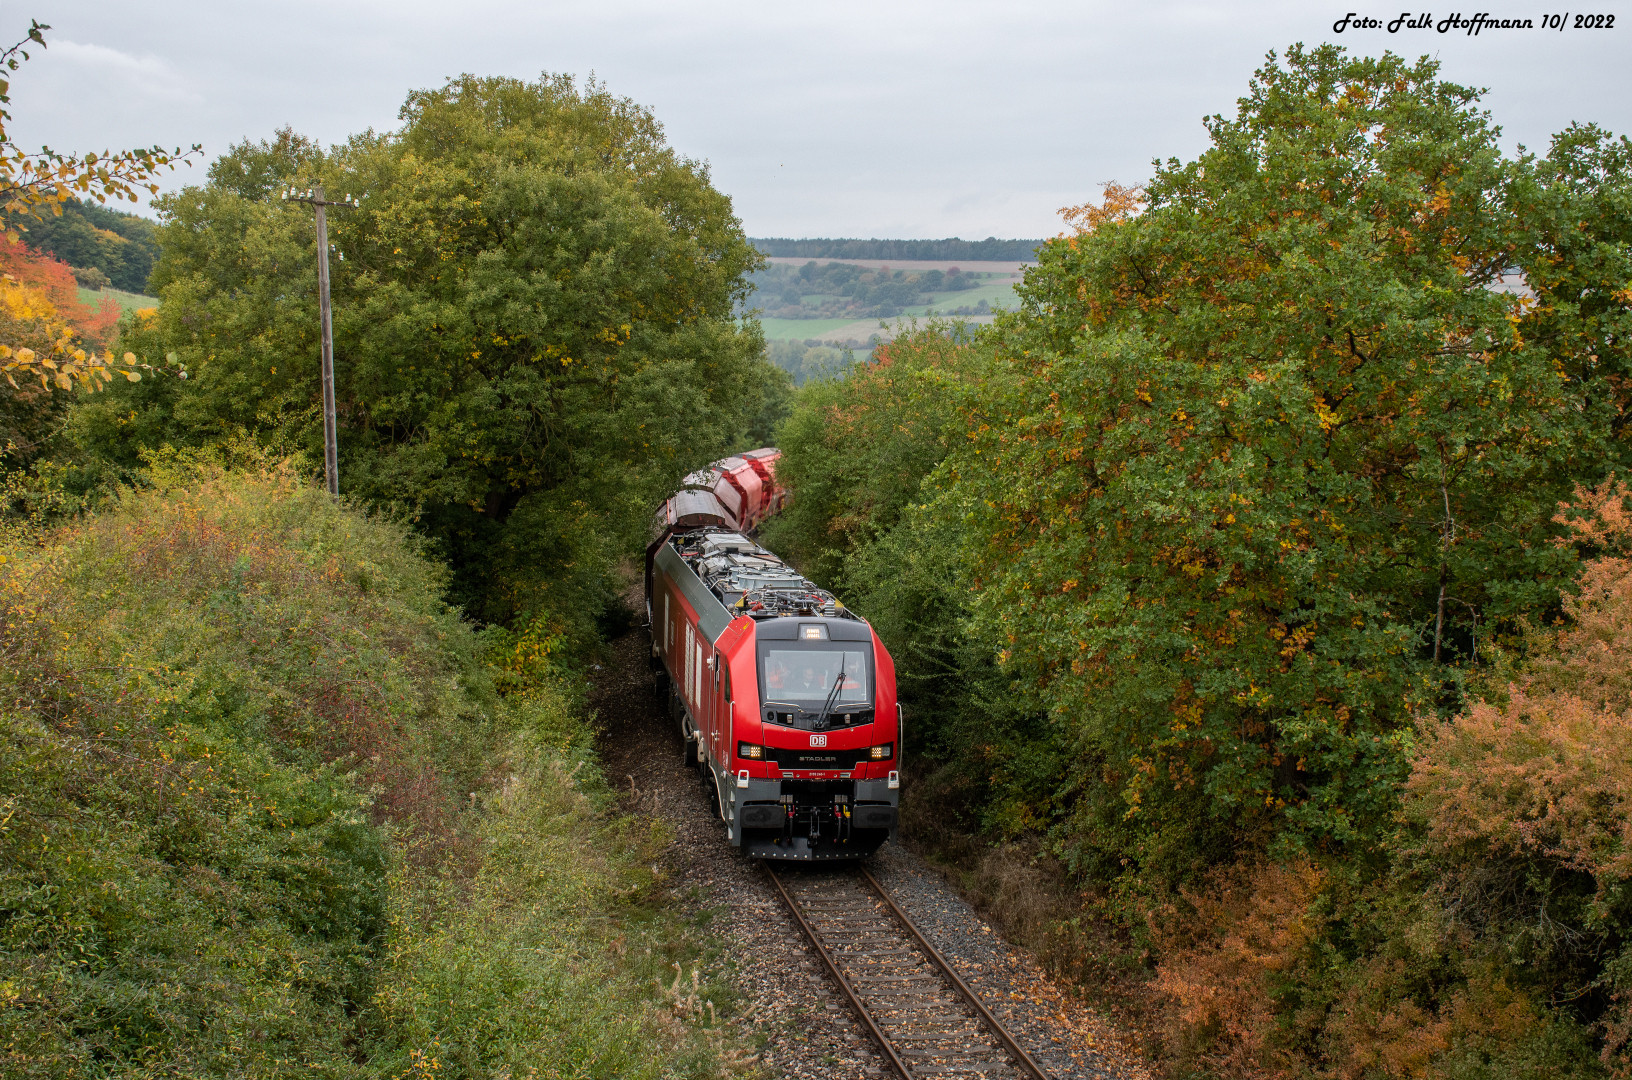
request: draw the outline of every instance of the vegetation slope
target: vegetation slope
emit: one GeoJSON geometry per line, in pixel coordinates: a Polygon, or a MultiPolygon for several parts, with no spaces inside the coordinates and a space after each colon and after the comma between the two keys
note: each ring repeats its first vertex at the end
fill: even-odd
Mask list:
{"type": "Polygon", "coordinates": [[[11,535],[0,561],[0,1069],[8,1076],[714,1076],[721,1044],[701,1028],[681,1023],[652,987],[669,962],[687,959],[684,942],[641,911],[648,837],[614,820],[571,696],[508,641],[483,642],[441,597],[447,577],[402,527],[342,507],[282,465],[246,475],[199,467],[157,469],[147,489],[45,532],[11,535]]]}

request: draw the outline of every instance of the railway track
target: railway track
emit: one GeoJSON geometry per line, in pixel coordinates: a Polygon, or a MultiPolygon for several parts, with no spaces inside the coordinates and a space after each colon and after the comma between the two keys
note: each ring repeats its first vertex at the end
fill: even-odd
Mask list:
{"type": "Polygon", "coordinates": [[[904,1080],[933,1077],[978,1077],[1045,1080],[1049,1078],[899,908],[876,878],[863,866],[781,875],[767,862],[765,871],[892,1069],[904,1080]]]}

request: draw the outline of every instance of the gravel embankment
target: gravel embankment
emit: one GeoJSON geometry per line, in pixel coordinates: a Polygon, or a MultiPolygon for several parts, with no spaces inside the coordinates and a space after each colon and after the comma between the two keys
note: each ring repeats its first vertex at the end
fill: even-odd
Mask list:
{"type": "MultiPolygon", "coordinates": [[[[720,937],[733,960],[735,980],[745,998],[743,1024],[764,1043],[758,1062],[762,1072],[774,1077],[832,1080],[891,1075],[757,865],[730,848],[697,772],[682,765],[679,739],[652,688],[645,630],[637,629],[614,642],[611,662],[597,676],[592,696],[601,732],[601,755],[609,779],[624,792],[625,810],[662,819],[676,832],[665,858],[669,889],[684,904],[711,912],[710,929],[720,937]]],[[[1143,1080],[1149,1074],[1138,1057],[1123,1046],[1108,1021],[1048,978],[1026,952],[1007,944],[922,859],[889,844],[872,861],[871,868],[924,933],[1056,1080],[1143,1080]]]]}

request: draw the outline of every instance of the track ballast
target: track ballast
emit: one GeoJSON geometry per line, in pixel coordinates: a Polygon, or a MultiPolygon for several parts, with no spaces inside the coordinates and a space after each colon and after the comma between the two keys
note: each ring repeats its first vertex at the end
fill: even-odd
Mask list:
{"type": "Polygon", "coordinates": [[[767,862],[764,870],[892,1069],[904,1080],[940,1076],[1041,1080],[1049,1078],[898,907],[878,880],[861,865],[798,873],[781,872],[767,862]]]}

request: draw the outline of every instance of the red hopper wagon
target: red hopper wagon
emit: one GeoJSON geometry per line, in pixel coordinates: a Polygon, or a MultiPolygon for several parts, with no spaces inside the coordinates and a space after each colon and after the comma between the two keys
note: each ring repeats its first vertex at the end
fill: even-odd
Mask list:
{"type": "Polygon", "coordinates": [[[724,459],[685,478],[685,486],[658,509],[646,557],[645,590],[654,664],[666,674],[670,709],[684,742],[686,761],[703,766],[731,842],[755,857],[803,860],[846,859],[868,855],[895,834],[898,821],[900,726],[893,662],[869,624],[751,539],[752,529],[787,501],[773,470],[781,452],[769,447],[724,459]]]}

